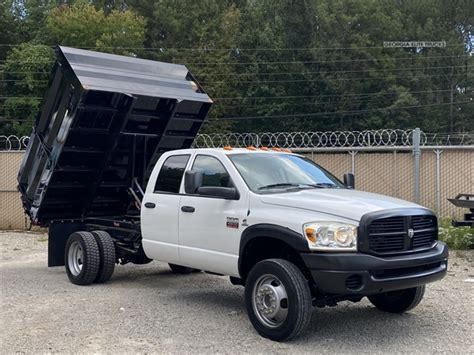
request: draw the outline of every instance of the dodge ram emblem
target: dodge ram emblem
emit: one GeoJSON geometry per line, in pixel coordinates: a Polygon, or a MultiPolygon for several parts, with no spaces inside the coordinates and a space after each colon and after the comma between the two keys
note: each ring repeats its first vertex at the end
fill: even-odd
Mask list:
{"type": "Polygon", "coordinates": [[[413,229],[409,228],[407,232],[408,236],[410,239],[414,237],[414,233],[415,234],[413,229]]]}

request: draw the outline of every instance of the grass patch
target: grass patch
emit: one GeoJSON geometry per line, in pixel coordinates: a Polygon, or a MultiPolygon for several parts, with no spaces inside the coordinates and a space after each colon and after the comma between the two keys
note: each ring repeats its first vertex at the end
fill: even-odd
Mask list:
{"type": "Polygon", "coordinates": [[[439,240],[444,241],[451,249],[455,249],[464,250],[474,249],[474,228],[468,227],[453,227],[451,224],[451,220],[447,219],[439,220],[439,240]]]}

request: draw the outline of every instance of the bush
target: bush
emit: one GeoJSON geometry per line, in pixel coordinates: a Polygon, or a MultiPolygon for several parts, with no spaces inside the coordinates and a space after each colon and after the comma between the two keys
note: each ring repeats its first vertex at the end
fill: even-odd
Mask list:
{"type": "Polygon", "coordinates": [[[453,227],[450,220],[441,220],[439,228],[439,240],[444,241],[450,248],[455,249],[460,249],[465,250],[470,249],[474,249],[474,228],[468,227],[453,227]]]}

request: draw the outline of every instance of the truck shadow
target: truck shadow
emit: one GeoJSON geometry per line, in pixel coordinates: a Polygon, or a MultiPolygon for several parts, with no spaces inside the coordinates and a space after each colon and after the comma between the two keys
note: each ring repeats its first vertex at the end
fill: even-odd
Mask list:
{"type": "MultiPolygon", "coordinates": [[[[297,345],[302,344],[307,348],[308,343],[319,345],[327,344],[332,342],[341,344],[341,352],[360,350],[364,348],[363,341],[370,342],[372,349],[374,345],[382,347],[387,346],[393,347],[414,339],[414,335],[419,339],[428,339],[436,326],[432,318],[423,317],[423,311],[419,309],[405,314],[394,314],[384,313],[369,304],[366,299],[359,303],[341,302],[337,307],[313,308],[310,326],[305,334],[289,343],[297,345]]],[[[198,304],[204,308],[211,309],[215,314],[234,315],[228,319],[237,327],[248,328],[250,332],[249,336],[259,337],[252,328],[247,317],[243,288],[239,287],[232,289],[220,287],[214,291],[204,290],[192,290],[179,297],[188,304],[198,304]]],[[[269,341],[262,338],[261,341],[269,341]]]]}
{"type": "MultiPolygon", "coordinates": [[[[365,299],[359,303],[341,302],[337,307],[313,308],[311,323],[307,332],[300,337],[290,342],[297,349],[299,345],[307,347],[308,343],[321,346],[336,342],[341,345],[340,352],[347,352],[357,350],[364,351],[364,342],[371,342],[368,348],[388,346],[392,349],[400,344],[418,339],[429,339],[437,325],[433,318],[427,317],[423,311],[423,304],[418,308],[408,313],[400,315],[384,313],[379,311],[365,299]]],[[[239,286],[231,286],[227,278],[212,276],[202,273],[195,273],[187,275],[178,275],[173,273],[162,264],[154,264],[149,265],[119,268],[110,281],[103,285],[93,285],[94,288],[135,288],[148,290],[143,294],[150,298],[150,304],[156,303],[156,294],[159,293],[160,302],[167,304],[174,303],[180,307],[193,309],[197,308],[210,313],[216,317],[224,317],[236,327],[243,329],[248,329],[248,336],[263,342],[270,341],[259,337],[250,324],[247,316],[244,295],[244,288],[239,286]]]]}
{"type": "MultiPolygon", "coordinates": [[[[306,333],[302,336],[292,341],[291,344],[303,344],[307,346],[308,342],[321,345],[333,342],[341,343],[341,351],[361,348],[363,339],[379,346],[402,344],[408,339],[412,339],[415,333],[417,338],[429,337],[436,325],[429,319],[423,317],[423,312],[419,310],[400,315],[381,312],[369,304],[366,299],[359,303],[341,302],[337,307],[313,308],[311,322],[306,333]]],[[[248,328],[254,336],[259,337],[252,328],[247,317],[243,288],[238,286],[233,289],[220,287],[214,291],[204,290],[190,290],[186,294],[180,295],[179,299],[187,304],[198,304],[204,308],[209,309],[215,314],[234,315],[228,320],[233,322],[236,327],[248,328]]],[[[269,341],[263,338],[262,341],[269,341]]]]}

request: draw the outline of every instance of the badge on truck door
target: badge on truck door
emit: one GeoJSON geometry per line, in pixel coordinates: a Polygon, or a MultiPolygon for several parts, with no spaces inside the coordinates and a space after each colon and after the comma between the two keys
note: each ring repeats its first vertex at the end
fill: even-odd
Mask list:
{"type": "Polygon", "coordinates": [[[227,217],[226,227],[229,228],[233,228],[238,229],[239,227],[239,219],[234,217],[227,217]]]}

